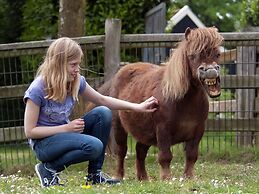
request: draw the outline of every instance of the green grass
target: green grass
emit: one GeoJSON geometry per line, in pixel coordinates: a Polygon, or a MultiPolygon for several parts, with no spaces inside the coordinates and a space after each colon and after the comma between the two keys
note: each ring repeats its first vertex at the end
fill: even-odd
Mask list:
{"type": "MultiPolygon", "coordinates": [[[[126,174],[125,178],[121,184],[116,186],[102,185],[95,185],[88,189],[82,188],[82,186],[85,182],[86,168],[86,164],[73,165],[61,173],[61,177],[66,186],[62,187],[41,188],[38,178],[35,174],[33,165],[37,162],[34,155],[27,145],[21,144],[0,145],[0,194],[5,193],[99,193],[114,193],[118,194],[151,193],[242,193],[259,193],[259,151],[258,147],[243,147],[235,144],[235,134],[227,132],[218,134],[214,133],[205,135],[201,140],[199,158],[195,166],[196,171],[194,179],[182,179],[185,158],[183,150],[183,145],[180,144],[172,147],[173,159],[171,163],[172,177],[170,181],[161,181],[159,178],[159,166],[156,159],[157,148],[152,147],[146,160],[146,167],[151,181],[141,182],[136,180],[134,163],[135,157],[134,153],[135,141],[133,140],[128,141],[129,148],[127,157],[125,161],[125,168],[126,174]]],[[[106,157],[103,171],[113,176],[116,162],[114,158],[106,157]]]]}
{"type": "Polygon", "coordinates": [[[0,173],[3,171],[11,169],[16,166],[21,166],[31,164],[35,164],[36,160],[34,153],[32,151],[27,144],[24,144],[20,143],[18,144],[10,144],[0,145],[0,173]]]}
{"type": "MultiPolygon", "coordinates": [[[[248,160],[246,161],[254,160],[259,157],[258,145],[255,147],[247,147],[239,145],[236,141],[236,132],[206,132],[201,140],[199,149],[200,151],[200,155],[208,159],[213,158],[215,159],[227,157],[228,159],[239,160],[241,159],[235,156],[243,155],[247,156],[241,160],[248,160]]],[[[34,154],[26,143],[20,144],[22,143],[15,143],[11,144],[0,144],[0,174],[4,170],[11,168],[14,166],[20,165],[35,164],[36,159],[34,154]]],[[[131,155],[135,153],[135,141],[133,138],[129,138],[128,143],[128,151],[131,155]]],[[[172,151],[177,153],[178,152],[182,153],[183,147],[184,145],[180,144],[172,147],[172,151]]],[[[149,153],[152,154],[157,154],[157,147],[151,147],[149,153]]]]}
{"type": "MultiPolygon", "coordinates": [[[[206,161],[202,158],[197,162],[195,167],[196,171],[194,179],[183,179],[182,177],[184,162],[182,159],[176,158],[171,162],[172,178],[170,181],[163,181],[159,180],[159,167],[155,157],[153,156],[149,156],[146,162],[150,180],[145,182],[136,181],[134,164],[135,156],[131,155],[126,160],[126,174],[125,178],[121,184],[113,186],[105,185],[95,185],[87,189],[81,188],[85,181],[85,165],[83,164],[74,165],[62,172],[61,177],[66,186],[62,187],[41,188],[38,179],[33,171],[33,166],[28,166],[16,171],[11,174],[2,174],[0,177],[0,193],[82,193],[112,193],[116,194],[121,193],[127,194],[140,193],[194,193],[258,193],[259,167],[258,162],[245,163],[226,161],[206,161]]],[[[113,170],[115,167],[115,162],[113,158],[107,158],[104,167],[104,171],[113,174],[113,170]]]]}

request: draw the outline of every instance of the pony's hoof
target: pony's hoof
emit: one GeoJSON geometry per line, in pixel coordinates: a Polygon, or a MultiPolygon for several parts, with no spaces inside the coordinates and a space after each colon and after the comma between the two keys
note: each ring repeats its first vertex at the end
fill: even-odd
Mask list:
{"type": "Polygon", "coordinates": [[[147,176],[137,176],[138,180],[141,181],[148,181],[149,179],[149,177],[147,176]]]}
{"type": "Polygon", "coordinates": [[[160,177],[161,180],[166,181],[170,181],[171,180],[171,176],[169,175],[164,175],[160,177]]]}
{"type": "Polygon", "coordinates": [[[194,177],[193,173],[185,173],[184,176],[185,179],[192,179],[194,177]]]}

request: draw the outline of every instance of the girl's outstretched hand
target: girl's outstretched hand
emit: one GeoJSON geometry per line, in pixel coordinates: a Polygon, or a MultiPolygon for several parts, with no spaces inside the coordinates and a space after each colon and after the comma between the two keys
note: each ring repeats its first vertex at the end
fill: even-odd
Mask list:
{"type": "Polygon", "coordinates": [[[143,102],[139,104],[140,106],[138,110],[140,112],[153,112],[157,110],[159,106],[158,100],[153,96],[152,96],[143,102]]]}

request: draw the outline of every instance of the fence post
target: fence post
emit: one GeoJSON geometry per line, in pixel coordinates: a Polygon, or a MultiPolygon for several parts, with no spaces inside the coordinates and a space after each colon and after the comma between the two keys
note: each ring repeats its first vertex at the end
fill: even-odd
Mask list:
{"type": "Polygon", "coordinates": [[[104,71],[105,73],[104,80],[107,81],[116,73],[119,68],[120,60],[120,47],[121,27],[121,20],[117,19],[106,19],[105,24],[105,52],[104,71]]]}
{"type": "MultiPolygon", "coordinates": [[[[255,110],[257,110],[256,115],[256,119],[259,119],[259,110],[258,112],[259,108],[259,89],[256,89],[256,93],[255,104],[255,110]]],[[[258,133],[256,132],[254,133],[255,137],[255,141],[254,142],[257,147],[259,144],[259,131],[258,133]]],[[[256,67],[256,75],[259,75],[259,65],[258,65],[256,67]]],[[[259,50],[258,49],[257,54],[259,54],[259,50]]],[[[258,61],[257,63],[258,64],[258,61]]]]}
{"type": "MultiPolygon", "coordinates": [[[[117,19],[106,19],[105,24],[105,53],[104,60],[105,58],[104,65],[104,81],[107,81],[113,77],[113,76],[118,70],[120,66],[120,48],[121,28],[121,20],[117,19]]],[[[109,138],[109,146],[107,146],[106,153],[109,155],[114,156],[115,154],[115,149],[116,143],[113,138],[109,138]]],[[[114,130],[112,129],[110,133],[111,136],[114,136],[114,130]]]]}

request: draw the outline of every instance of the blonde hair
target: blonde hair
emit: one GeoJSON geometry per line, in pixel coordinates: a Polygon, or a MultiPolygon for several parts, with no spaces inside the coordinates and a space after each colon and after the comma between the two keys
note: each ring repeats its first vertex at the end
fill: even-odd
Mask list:
{"type": "Polygon", "coordinates": [[[68,72],[67,70],[69,62],[83,57],[83,53],[81,48],[79,44],[71,39],[66,37],[62,37],[52,42],[47,51],[44,61],[38,69],[36,76],[37,77],[39,76],[43,78],[45,85],[45,90],[47,94],[45,98],[53,100],[59,102],[64,102],[66,98],[67,94],[71,94],[74,100],[78,100],[78,94],[80,82],[80,76],[78,75],[76,79],[72,82],[68,83],[68,72]]]}

